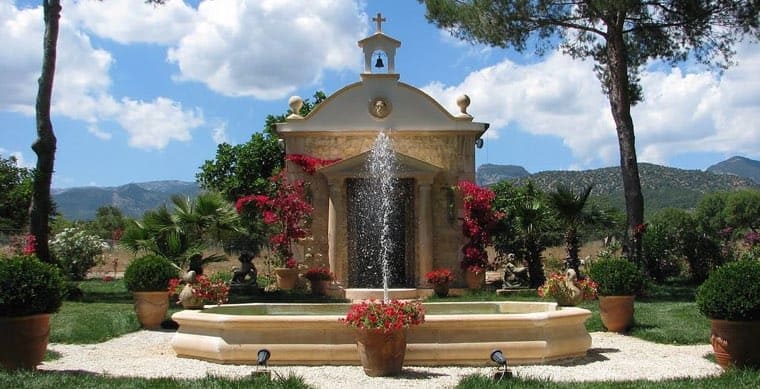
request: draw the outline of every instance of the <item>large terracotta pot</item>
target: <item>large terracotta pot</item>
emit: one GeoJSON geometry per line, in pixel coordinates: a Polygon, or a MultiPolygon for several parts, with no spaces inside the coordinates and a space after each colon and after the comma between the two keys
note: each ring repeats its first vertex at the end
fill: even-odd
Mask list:
{"type": "Polygon", "coordinates": [[[599,296],[600,313],[602,321],[607,330],[613,332],[625,332],[633,324],[634,310],[634,302],[635,296],[599,296]]]}
{"type": "Polygon", "coordinates": [[[711,319],[711,341],[715,354],[716,360],[722,368],[727,369],[731,366],[739,368],[743,368],[747,367],[756,369],[760,368],[760,320],[752,321],[734,321],[711,319]]]}
{"type": "Polygon", "coordinates": [[[297,282],[299,274],[298,269],[288,268],[276,268],[274,270],[276,277],[276,284],[279,289],[284,290],[292,290],[295,286],[297,282]]]}
{"type": "Polygon", "coordinates": [[[310,281],[312,294],[314,295],[321,296],[326,296],[327,292],[327,290],[330,284],[330,280],[313,280],[315,281],[310,281]]]}
{"type": "Polygon", "coordinates": [[[134,292],[134,307],[139,321],[144,328],[149,329],[158,329],[165,317],[168,309],[168,293],[165,291],[158,291],[156,292],[134,292]]]}
{"type": "Polygon", "coordinates": [[[485,281],[485,272],[483,271],[477,273],[466,270],[464,272],[464,278],[469,290],[477,290],[481,289],[485,281]]]}
{"type": "Polygon", "coordinates": [[[9,370],[15,370],[19,369],[34,370],[43,360],[46,352],[50,330],[49,322],[50,314],[38,314],[29,316],[13,317],[0,317],[0,365],[9,370]]]}
{"type": "Polygon", "coordinates": [[[356,336],[357,348],[365,374],[372,377],[383,376],[393,376],[401,374],[406,347],[406,336],[405,329],[400,329],[385,333],[380,330],[356,330],[356,336]]]}

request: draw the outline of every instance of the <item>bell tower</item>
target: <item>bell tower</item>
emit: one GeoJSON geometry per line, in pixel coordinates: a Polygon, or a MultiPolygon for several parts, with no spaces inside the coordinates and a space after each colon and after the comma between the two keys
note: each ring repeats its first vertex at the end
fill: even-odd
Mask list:
{"type": "Polygon", "coordinates": [[[358,46],[363,49],[364,57],[364,69],[363,74],[381,73],[379,71],[373,72],[372,61],[374,53],[379,53],[375,63],[375,68],[379,69],[386,66],[382,59],[382,53],[387,58],[387,74],[397,74],[395,68],[395,59],[396,49],[401,46],[401,42],[386,35],[382,32],[382,23],[387,20],[379,13],[371,19],[376,23],[376,32],[372,35],[362,40],[358,41],[358,46]]]}

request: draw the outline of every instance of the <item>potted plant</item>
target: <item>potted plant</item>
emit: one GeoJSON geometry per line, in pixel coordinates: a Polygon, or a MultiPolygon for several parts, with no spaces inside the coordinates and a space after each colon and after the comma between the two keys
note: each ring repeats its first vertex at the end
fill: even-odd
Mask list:
{"type": "Polygon", "coordinates": [[[568,269],[565,274],[557,273],[553,273],[542,286],[538,288],[538,294],[540,297],[553,299],[561,306],[574,306],[584,300],[594,300],[597,296],[597,283],[588,276],[578,282],[574,269],[568,269]]]}
{"type": "Polygon", "coordinates": [[[49,316],[60,308],[66,289],[66,283],[58,268],[43,262],[33,255],[18,255],[8,258],[0,256],[0,365],[9,370],[24,369],[33,370],[43,360],[47,346],[50,329],[49,316]]]}
{"type": "Polygon", "coordinates": [[[696,302],[700,312],[711,320],[711,339],[717,362],[725,369],[732,365],[739,368],[760,368],[760,260],[741,260],[726,264],[712,271],[705,282],[697,289],[696,302]]]}
{"type": "Polygon", "coordinates": [[[428,284],[432,284],[434,291],[438,297],[444,297],[448,296],[450,283],[454,280],[454,276],[451,270],[447,268],[443,268],[439,269],[435,269],[425,274],[425,278],[428,284]]]}
{"type": "Polygon", "coordinates": [[[186,309],[202,309],[206,301],[213,302],[219,305],[227,303],[229,294],[229,287],[225,281],[219,280],[213,280],[205,275],[197,275],[191,270],[185,278],[186,282],[184,283],[178,278],[172,278],[169,282],[169,296],[178,295],[178,302],[186,309]]]}
{"type": "Polygon", "coordinates": [[[598,285],[597,289],[599,296],[601,320],[608,330],[614,332],[624,332],[633,324],[635,295],[641,292],[644,285],[644,276],[636,265],[624,258],[603,258],[594,262],[589,269],[589,275],[598,285]]]}
{"type": "Polygon", "coordinates": [[[357,347],[365,374],[369,376],[391,376],[398,375],[402,369],[406,346],[406,328],[424,323],[425,310],[421,302],[392,300],[388,302],[369,300],[352,304],[348,313],[340,322],[356,330],[356,337],[357,347]]]}
{"type": "Polygon", "coordinates": [[[322,267],[314,267],[307,270],[304,277],[310,281],[312,293],[319,296],[325,296],[330,282],[334,279],[334,275],[328,268],[322,267]]]}
{"type": "Polygon", "coordinates": [[[152,254],[133,259],[125,270],[124,279],[126,288],[133,293],[135,301],[134,305],[139,321],[144,328],[151,329],[159,328],[160,324],[163,320],[168,309],[168,296],[166,291],[170,280],[178,276],[178,269],[166,258],[152,254]]]}

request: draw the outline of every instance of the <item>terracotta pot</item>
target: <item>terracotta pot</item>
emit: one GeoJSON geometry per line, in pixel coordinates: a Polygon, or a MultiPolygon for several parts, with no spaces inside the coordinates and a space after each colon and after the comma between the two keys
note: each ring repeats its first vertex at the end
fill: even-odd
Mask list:
{"type": "Polygon", "coordinates": [[[372,377],[385,376],[393,376],[401,374],[406,347],[406,334],[405,329],[394,330],[388,333],[384,333],[380,330],[356,330],[356,336],[357,348],[365,374],[372,377]]]}
{"type": "Polygon", "coordinates": [[[434,285],[434,291],[437,296],[442,298],[448,296],[450,287],[448,283],[444,283],[442,284],[438,284],[434,285]]]}
{"type": "Polygon", "coordinates": [[[168,293],[165,291],[158,291],[156,292],[134,292],[134,308],[137,314],[138,320],[141,324],[143,328],[150,329],[158,329],[165,316],[168,309],[168,293]]]}
{"type": "Polygon", "coordinates": [[[739,368],[743,368],[747,367],[756,369],[760,368],[760,320],[750,321],[734,321],[711,319],[711,341],[715,354],[716,360],[722,368],[727,369],[731,366],[739,368]]]}
{"type": "Polygon", "coordinates": [[[607,330],[613,332],[624,332],[633,324],[634,310],[634,302],[635,296],[599,296],[600,313],[602,321],[607,330]]]}
{"type": "Polygon", "coordinates": [[[485,272],[483,271],[477,273],[465,270],[464,274],[464,278],[467,285],[470,290],[477,290],[481,289],[485,281],[485,272]]]}
{"type": "Polygon", "coordinates": [[[299,275],[298,269],[288,268],[276,268],[274,270],[276,277],[276,283],[279,289],[284,290],[292,290],[295,286],[297,282],[299,275]]]}
{"type": "Polygon", "coordinates": [[[46,352],[50,330],[49,321],[51,314],[38,314],[29,316],[13,317],[0,317],[0,365],[9,370],[15,370],[19,369],[34,370],[43,360],[46,352]]]}
{"type": "Polygon", "coordinates": [[[330,284],[330,280],[317,280],[313,281],[310,281],[312,294],[314,295],[321,296],[326,296],[327,292],[327,290],[330,284]]]}
{"type": "Polygon", "coordinates": [[[193,286],[189,284],[185,284],[184,288],[182,290],[179,294],[178,299],[182,306],[186,309],[204,309],[204,301],[202,297],[198,297],[193,295],[193,286]]]}

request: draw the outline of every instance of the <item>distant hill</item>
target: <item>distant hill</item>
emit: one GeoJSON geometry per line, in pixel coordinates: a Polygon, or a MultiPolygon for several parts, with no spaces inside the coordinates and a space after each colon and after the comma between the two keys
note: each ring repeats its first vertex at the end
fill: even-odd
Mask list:
{"type": "MultiPolygon", "coordinates": [[[[645,210],[648,215],[662,208],[671,207],[689,209],[695,208],[702,196],[706,193],[752,187],[760,189],[760,185],[748,178],[725,174],[718,174],[697,170],[687,170],[640,162],[639,167],[642,189],[645,200],[645,210]]],[[[530,180],[539,188],[545,191],[551,191],[561,184],[577,191],[584,186],[593,184],[592,197],[621,210],[625,210],[625,204],[621,176],[619,166],[581,171],[545,171],[510,180],[516,185],[524,185],[530,180]]]]}
{"type": "Polygon", "coordinates": [[[707,168],[707,171],[718,174],[730,174],[746,178],[752,179],[755,183],[760,184],[760,161],[754,160],[739,156],[735,156],[707,168]]]}
{"type": "Polygon", "coordinates": [[[477,184],[481,186],[485,186],[493,184],[505,179],[511,180],[531,175],[523,166],[511,165],[484,164],[477,168],[476,179],[477,184]]]}
{"type": "Polygon", "coordinates": [[[163,204],[169,204],[171,196],[177,194],[194,198],[201,190],[195,182],[171,181],[156,181],[140,183],[132,183],[116,187],[81,187],[53,190],[53,197],[59,212],[68,220],[90,220],[94,218],[97,208],[110,205],[118,207],[125,216],[140,218],[146,210],[153,209],[163,204]]]}

